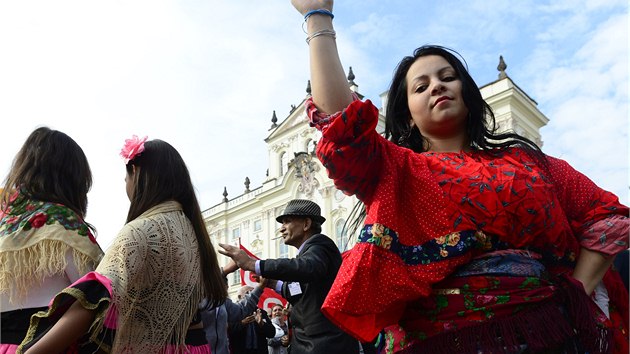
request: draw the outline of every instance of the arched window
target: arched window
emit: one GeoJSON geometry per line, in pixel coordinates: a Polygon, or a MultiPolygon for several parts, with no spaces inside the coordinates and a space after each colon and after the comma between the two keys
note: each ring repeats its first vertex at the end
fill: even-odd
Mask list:
{"type": "Polygon", "coordinates": [[[340,251],[341,252],[345,251],[348,241],[347,234],[345,230],[344,229],[345,219],[338,219],[335,225],[335,230],[336,242],[338,247],[340,251]]]}
{"type": "Polygon", "coordinates": [[[289,159],[288,154],[287,152],[282,152],[280,156],[280,176],[284,175],[287,172],[288,168],[289,159]]]}
{"type": "Polygon", "coordinates": [[[258,232],[262,230],[262,220],[260,219],[256,219],[253,224],[253,228],[254,232],[258,232]]]}

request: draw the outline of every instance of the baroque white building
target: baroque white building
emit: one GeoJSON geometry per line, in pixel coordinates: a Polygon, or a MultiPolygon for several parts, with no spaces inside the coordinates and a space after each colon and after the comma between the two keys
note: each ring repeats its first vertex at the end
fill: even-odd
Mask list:
{"type": "MultiPolygon", "coordinates": [[[[262,259],[295,257],[296,248],[285,246],[277,231],[280,225],[275,219],[283,210],[288,201],[296,198],[309,199],[319,204],[326,221],[323,225],[322,233],[331,237],[342,251],[352,246],[354,240],[346,235],[344,225],[348,219],[353,220],[351,213],[358,200],[354,197],[347,196],[335,188],[332,181],[315,155],[315,146],[321,135],[316,129],[309,126],[303,105],[310,94],[310,82],[304,98],[297,106],[293,106],[288,116],[279,124],[274,110],[268,137],[264,138],[268,148],[268,167],[266,179],[261,186],[250,189],[249,178],[244,179],[245,192],[233,198],[227,198],[228,194],[224,189],[222,202],[203,211],[203,216],[213,244],[217,247],[219,242],[237,245],[239,241],[246,248],[262,259]]],[[[500,56],[498,80],[480,87],[483,97],[493,109],[499,129],[503,131],[514,131],[543,146],[539,131],[549,120],[537,109],[537,103],[515,84],[505,73],[506,65],[500,56]]],[[[240,287],[239,271],[229,277],[230,295],[240,287]]],[[[360,96],[351,67],[348,78],[350,88],[360,96]]],[[[380,121],[376,129],[380,134],[384,132],[384,109],[380,108],[380,121]]],[[[387,91],[380,95],[382,108],[386,105],[387,91]]],[[[222,264],[227,260],[222,255],[219,259],[222,264]]]]}

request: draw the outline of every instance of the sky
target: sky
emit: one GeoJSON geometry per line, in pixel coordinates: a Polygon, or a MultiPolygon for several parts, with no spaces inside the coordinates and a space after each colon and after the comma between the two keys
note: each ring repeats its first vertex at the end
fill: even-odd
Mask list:
{"type": "MultiPolygon", "coordinates": [[[[90,163],[94,181],[89,197],[87,220],[97,228],[100,246],[107,249],[126,219],[129,202],[125,193],[123,159],[118,155],[125,139],[134,134],[170,142],[187,162],[203,211],[221,202],[225,186],[231,199],[243,193],[245,176],[251,180],[251,189],[262,185],[269,161],[265,139],[268,135],[274,109],[280,122],[305,98],[309,64],[302,16],[285,0],[210,0],[92,1],[0,0],[0,113],[3,149],[0,155],[0,174],[6,177],[14,157],[28,135],[40,125],[68,133],[82,147],[90,163]]],[[[465,58],[472,76],[480,87],[497,79],[498,55],[504,56],[509,77],[534,100],[550,122],[541,129],[544,153],[564,159],[603,188],[615,193],[626,206],[629,199],[628,88],[628,2],[624,0],[457,0],[438,2],[403,0],[349,0],[336,3],[333,10],[337,41],[344,68],[352,67],[360,92],[380,107],[379,94],[386,91],[394,69],[401,58],[423,44],[440,44],[456,50],[465,58]]]]}

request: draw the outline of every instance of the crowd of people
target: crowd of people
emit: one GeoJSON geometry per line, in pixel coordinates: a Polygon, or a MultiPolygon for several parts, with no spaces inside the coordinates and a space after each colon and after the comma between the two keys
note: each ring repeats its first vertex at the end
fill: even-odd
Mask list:
{"type": "Polygon", "coordinates": [[[126,222],[107,252],[102,251],[93,235],[95,228],[85,220],[92,177],[88,161],[80,146],[65,133],[45,127],[34,129],[16,156],[0,193],[0,354],[11,353],[267,353],[271,354],[336,353],[628,353],[628,256],[630,225],[629,208],[563,160],[545,154],[535,143],[514,132],[497,133],[493,112],[455,51],[436,45],[421,46],[400,61],[389,86],[384,137],[375,131],[380,109],[350,92],[337,50],[332,0],[291,0],[294,7],[304,17],[310,56],[311,96],[305,103],[310,124],[322,133],[315,152],[338,189],[360,200],[358,242],[342,255],[331,238],[321,232],[325,219],[318,204],[306,199],[292,199],[277,220],[284,243],[298,250],[294,258],[256,260],[234,245],[211,243],[187,166],[177,150],[167,142],[132,136],[121,149],[129,207],[126,222]],[[227,275],[240,269],[255,274],[259,285],[242,287],[235,302],[227,296],[227,275]],[[265,288],[273,289],[289,303],[265,310],[258,304],[265,288]]]}

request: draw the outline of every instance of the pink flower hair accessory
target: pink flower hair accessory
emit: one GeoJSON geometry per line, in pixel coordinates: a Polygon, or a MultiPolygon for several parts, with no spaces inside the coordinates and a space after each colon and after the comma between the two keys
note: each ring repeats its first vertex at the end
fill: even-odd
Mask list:
{"type": "Polygon", "coordinates": [[[131,139],[125,139],[125,144],[121,150],[120,154],[123,158],[126,165],[130,161],[134,159],[136,156],[144,151],[144,144],[148,138],[147,136],[140,138],[134,134],[131,139]]]}

